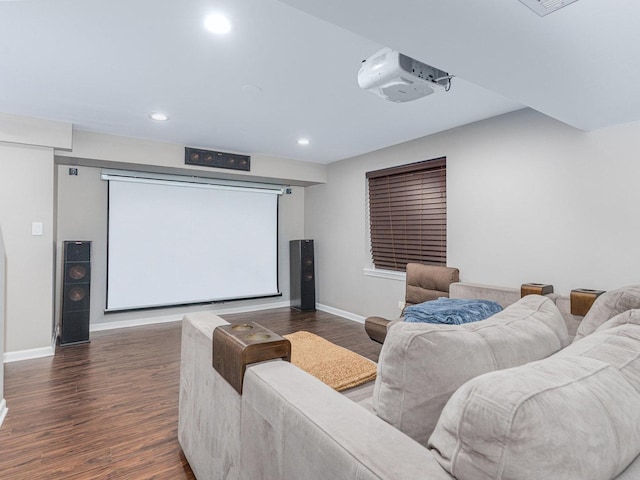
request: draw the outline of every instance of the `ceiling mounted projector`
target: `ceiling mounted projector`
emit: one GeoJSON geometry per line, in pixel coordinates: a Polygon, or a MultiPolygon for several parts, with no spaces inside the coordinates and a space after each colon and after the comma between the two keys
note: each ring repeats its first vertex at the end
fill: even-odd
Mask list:
{"type": "Polygon", "coordinates": [[[423,63],[389,48],[384,48],[363,61],[358,73],[358,83],[361,88],[390,101],[399,103],[411,101],[431,94],[439,90],[449,90],[452,76],[445,72],[429,65],[423,63]]]}

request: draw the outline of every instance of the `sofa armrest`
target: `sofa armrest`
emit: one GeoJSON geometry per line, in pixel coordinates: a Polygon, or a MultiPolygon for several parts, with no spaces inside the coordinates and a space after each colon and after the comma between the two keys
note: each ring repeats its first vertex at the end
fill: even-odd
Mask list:
{"type": "Polygon", "coordinates": [[[451,480],[451,476],[442,469],[429,451],[370,412],[291,364],[276,360],[249,367],[245,376],[242,400],[241,455],[242,477],[254,479],[301,478],[306,480],[337,479],[381,480],[412,480],[419,478],[430,480],[451,480]]]}
{"type": "Polygon", "coordinates": [[[212,337],[215,327],[229,323],[209,312],[201,312],[186,315],[183,319],[182,327],[178,435],[180,445],[197,479],[221,479],[232,480],[239,479],[241,396],[212,368],[212,337]]]}
{"type": "Polygon", "coordinates": [[[380,343],[384,343],[384,340],[386,337],[388,327],[391,321],[382,317],[372,316],[365,319],[364,327],[366,332],[371,339],[380,343]]]}

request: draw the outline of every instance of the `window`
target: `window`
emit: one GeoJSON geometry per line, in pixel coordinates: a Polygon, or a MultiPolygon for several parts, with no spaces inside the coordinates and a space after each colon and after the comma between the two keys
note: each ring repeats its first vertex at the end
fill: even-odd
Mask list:
{"type": "Polygon", "coordinates": [[[434,159],[375,171],[367,172],[371,249],[374,266],[379,269],[404,271],[407,263],[412,262],[436,265],[446,265],[446,157],[434,159]]]}

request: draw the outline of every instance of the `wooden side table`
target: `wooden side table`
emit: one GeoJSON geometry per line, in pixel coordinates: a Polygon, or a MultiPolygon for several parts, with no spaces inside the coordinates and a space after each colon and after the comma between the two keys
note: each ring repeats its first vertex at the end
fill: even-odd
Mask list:
{"type": "Polygon", "coordinates": [[[212,358],[213,368],[241,395],[243,380],[247,365],[268,360],[279,359],[290,361],[291,357],[291,345],[288,339],[282,337],[256,323],[252,322],[247,324],[224,325],[216,327],[213,333],[212,358]]]}

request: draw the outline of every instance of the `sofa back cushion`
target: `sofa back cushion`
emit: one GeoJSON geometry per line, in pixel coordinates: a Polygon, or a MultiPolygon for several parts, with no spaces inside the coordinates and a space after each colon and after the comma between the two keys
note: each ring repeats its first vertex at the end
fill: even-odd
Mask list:
{"type": "Polygon", "coordinates": [[[547,359],[507,370],[492,372],[469,381],[454,394],[445,408],[428,444],[439,463],[451,474],[460,480],[510,479],[525,480],[547,478],[570,480],[591,480],[616,478],[640,453],[640,326],[632,322],[640,320],[640,313],[636,318],[616,327],[615,322],[547,359]]]}
{"type": "Polygon", "coordinates": [[[597,328],[610,319],[619,314],[631,309],[640,309],[640,285],[632,285],[618,289],[609,291],[599,296],[591,307],[578,327],[574,341],[577,341],[586,336],[594,332],[597,328]]]}
{"type": "Polygon", "coordinates": [[[436,299],[440,297],[448,297],[451,283],[459,281],[459,270],[456,268],[440,266],[417,264],[419,263],[408,263],[406,267],[406,287],[405,304],[410,305],[417,304],[436,299]]]}
{"type": "Polygon", "coordinates": [[[398,322],[390,328],[380,355],[372,405],[373,411],[381,418],[422,444],[426,444],[447,401],[456,389],[468,380],[486,372],[515,366],[547,357],[565,346],[568,341],[566,326],[553,301],[543,296],[530,295],[483,321],[460,325],[421,324],[398,322]]]}
{"type": "Polygon", "coordinates": [[[494,301],[498,303],[504,308],[520,300],[521,296],[521,288],[508,287],[462,282],[451,284],[449,291],[449,298],[476,299],[484,299],[494,301]]]}

